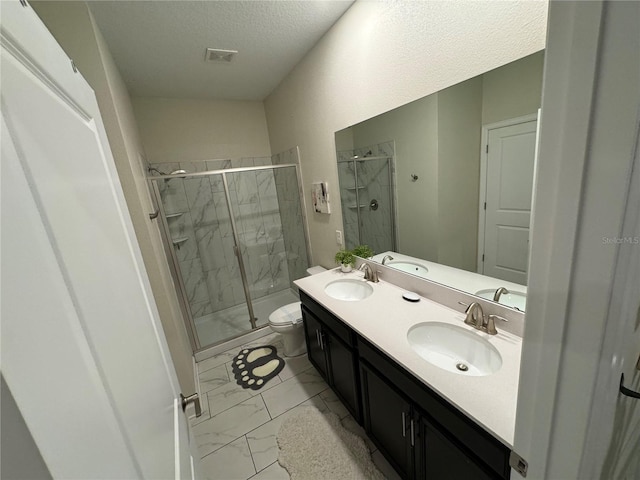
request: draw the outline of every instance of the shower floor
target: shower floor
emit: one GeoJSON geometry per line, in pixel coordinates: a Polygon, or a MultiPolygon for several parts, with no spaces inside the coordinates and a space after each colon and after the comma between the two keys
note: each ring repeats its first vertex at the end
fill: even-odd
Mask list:
{"type": "MultiPolygon", "coordinates": [[[[247,332],[251,330],[247,305],[242,304],[194,319],[197,334],[202,347],[212,345],[247,332]]],[[[267,324],[269,315],[280,306],[299,301],[298,295],[290,288],[261,298],[253,301],[253,308],[257,326],[263,326],[267,324]]]]}

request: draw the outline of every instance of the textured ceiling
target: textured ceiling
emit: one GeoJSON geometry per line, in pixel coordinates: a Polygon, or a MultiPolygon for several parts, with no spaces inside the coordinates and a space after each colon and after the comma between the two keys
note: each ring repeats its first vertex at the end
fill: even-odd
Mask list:
{"type": "Polygon", "coordinates": [[[350,6],[354,1],[308,1],[92,1],[88,3],[132,96],[261,100],[268,95],[350,6]],[[208,47],[240,51],[231,64],[204,62],[205,51],[208,47]]]}

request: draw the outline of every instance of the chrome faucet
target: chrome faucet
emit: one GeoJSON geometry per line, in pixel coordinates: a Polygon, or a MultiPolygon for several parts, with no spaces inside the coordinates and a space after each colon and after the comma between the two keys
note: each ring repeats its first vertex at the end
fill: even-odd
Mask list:
{"type": "Polygon", "coordinates": [[[372,268],[368,263],[364,262],[359,268],[360,271],[364,271],[364,279],[371,282],[378,283],[379,281],[378,274],[377,270],[372,269],[372,268]]]}
{"type": "Polygon", "coordinates": [[[494,302],[499,302],[499,300],[502,294],[509,294],[510,292],[504,287],[499,287],[495,292],[493,299],[494,302]]]}
{"type": "Polygon", "coordinates": [[[465,311],[466,316],[464,323],[473,327],[490,335],[495,335],[498,333],[494,323],[496,319],[507,322],[507,319],[494,314],[490,314],[485,318],[483,310],[480,304],[476,302],[472,302],[471,304],[466,304],[462,302],[458,302],[462,305],[468,306],[465,311]]]}
{"type": "Polygon", "coordinates": [[[382,265],[385,265],[385,262],[388,260],[392,260],[395,258],[390,255],[385,255],[383,259],[382,260],[382,265]]]}
{"type": "Polygon", "coordinates": [[[466,317],[464,323],[478,329],[482,329],[484,322],[484,313],[482,308],[480,304],[476,302],[472,302],[472,303],[468,305],[466,311],[465,309],[466,317]]]}

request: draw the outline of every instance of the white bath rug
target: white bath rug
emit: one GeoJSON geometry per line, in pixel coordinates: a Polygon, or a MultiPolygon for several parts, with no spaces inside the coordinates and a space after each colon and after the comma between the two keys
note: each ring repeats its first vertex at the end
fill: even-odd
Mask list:
{"type": "Polygon", "coordinates": [[[343,427],[338,416],[332,413],[323,414],[316,407],[304,407],[283,421],[277,435],[279,450],[278,463],[287,470],[292,480],[352,480],[356,479],[381,480],[385,478],[372,461],[369,450],[363,439],[343,427]]]}

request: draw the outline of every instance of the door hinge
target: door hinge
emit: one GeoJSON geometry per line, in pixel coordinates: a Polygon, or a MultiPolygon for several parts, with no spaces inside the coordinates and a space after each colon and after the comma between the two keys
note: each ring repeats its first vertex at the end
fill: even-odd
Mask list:
{"type": "Polygon", "coordinates": [[[489,147],[487,143],[486,148],[486,152],[488,155],[489,149],[489,147]]]}
{"type": "Polygon", "coordinates": [[[24,7],[27,7],[28,5],[27,1],[25,0],[20,0],[20,4],[24,7]]]}
{"type": "Polygon", "coordinates": [[[485,260],[485,254],[483,254],[482,257],[482,262],[486,261],[485,260]]]}
{"type": "Polygon", "coordinates": [[[78,71],[78,70],[73,60],[74,59],[69,60],[71,61],[71,65],[74,73],[77,73],[78,71]]]}
{"type": "Polygon", "coordinates": [[[484,210],[486,210],[487,206],[487,204],[488,203],[484,202],[484,210]]]}
{"type": "Polygon", "coordinates": [[[515,470],[523,477],[527,477],[528,464],[526,460],[519,455],[515,451],[511,451],[509,459],[509,465],[515,470]]]}

